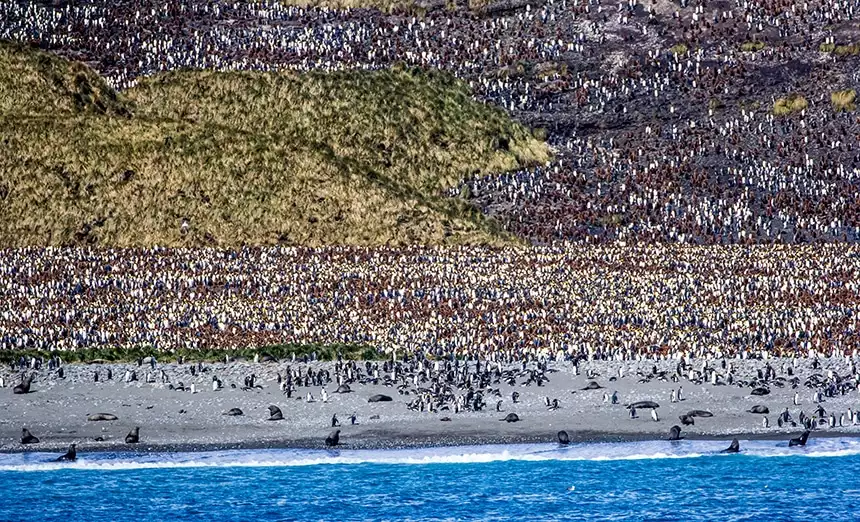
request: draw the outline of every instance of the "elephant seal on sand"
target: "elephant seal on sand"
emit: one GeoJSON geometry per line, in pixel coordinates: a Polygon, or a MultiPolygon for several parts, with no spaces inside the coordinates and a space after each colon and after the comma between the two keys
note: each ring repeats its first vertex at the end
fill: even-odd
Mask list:
{"type": "Polygon", "coordinates": [[[570,439],[568,434],[566,431],[562,430],[557,433],[557,439],[560,445],[567,445],[570,443],[570,439]]]}
{"type": "Polygon", "coordinates": [[[118,417],[112,414],[104,413],[95,413],[97,414],[92,414],[87,417],[87,421],[111,421],[118,420],[118,417]]]}
{"type": "Polygon", "coordinates": [[[13,388],[13,394],[25,394],[30,393],[31,385],[34,378],[34,374],[31,374],[24,380],[13,388]]]}
{"type": "Polygon", "coordinates": [[[670,441],[677,441],[681,439],[681,429],[679,426],[675,425],[670,428],[668,439],[670,441]]]}
{"type": "Polygon", "coordinates": [[[139,443],[139,433],[140,427],[136,427],[128,433],[125,438],[125,443],[130,444],[139,443]]]}
{"type": "Polygon", "coordinates": [[[767,395],[771,392],[768,388],[762,387],[757,387],[751,391],[751,395],[756,396],[762,396],[767,395]]]}
{"type": "Polygon", "coordinates": [[[500,420],[500,421],[504,421],[510,423],[516,422],[520,421],[520,420],[517,414],[513,413],[509,413],[505,418],[501,419],[500,420]]]}
{"type": "Polygon", "coordinates": [[[270,416],[267,420],[272,421],[279,421],[284,419],[283,415],[280,409],[277,406],[271,405],[268,408],[270,416]]]}
{"type": "Polygon", "coordinates": [[[688,416],[693,417],[701,417],[706,418],[713,417],[713,413],[709,412],[710,411],[698,410],[692,410],[687,413],[688,416]]]}
{"type": "Polygon", "coordinates": [[[352,391],[350,387],[346,384],[342,384],[333,392],[335,393],[339,393],[343,394],[345,393],[349,393],[352,391]]]}
{"type": "Polygon", "coordinates": [[[393,400],[390,396],[379,394],[371,396],[368,400],[368,403],[385,402],[389,402],[393,400]]]}
{"type": "Polygon", "coordinates": [[[341,430],[335,430],[330,433],[330,435],[325,439],[325,443],[327,447],[337,446],[339,443],[339,435],[341,430]]]}
{"type": "Polygon", "coordinates": [[[63,461],[76,461],[76,444],[71,444],[67,452],[63,455],[54,460],[58,462],[63,461]]]}
{"type": "Polygon", "coordinates": [[[639,409],[654,409],[659,408],[659,404],[653,401],[638,401],[627,406],[628,409],[632,408],[639,409]]]}
{"type": "Polygon", "coordinates": [[[585,391],[592,390],[602,389],[602,385],[601,387],[596,381],[591,381],[581,390],[585,391]]]}
{"type": "Polygon", "coordinates": [[[232,408],[226,412],[222,413],[222,415],[233,416],[241,416],[243,415],[243,411],[241,409],[237,408],[232,408]]]}
{"type": "Polygon", "coordinates": [[[802,433],[800,437],[790,439],[789,443],[789,447],[800,446],[805,446],[807,442],[808,438],[811,432],[807,430],[802,433]]]}
{"type": "Polygon", "coordinates": [[[27,428],[22,428],[21,443],[25,445],[28,444],[36,444],[40,442],[38,438],[32,435],[27,428]]]}
{"type": "Polygon", "coordinates": [[[739,443],[738,439],[733,439],[729,447],[719,452],[723,454],[728,454],[739,453],[740,450],[739,443]]]}
{"type": "Polygon", "coordinates": [[[755,405],[749,410],[747,410],[748,413],[759,414],[769,414],[769,408],[763,405],[755,405]]]}

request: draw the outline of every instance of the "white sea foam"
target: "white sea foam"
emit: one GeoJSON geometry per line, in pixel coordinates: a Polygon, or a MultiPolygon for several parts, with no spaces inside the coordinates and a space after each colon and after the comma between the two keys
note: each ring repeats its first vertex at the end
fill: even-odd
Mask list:
{"type": "MultiPolygon", "coordinates": [[[[79,453],[79,459],[73,463],[60,463],[50,461],[56,454],[36,453],[0,455],[0,471],[48,471],[64,469],[83,470],[124,470],[170,468],[235,467],[283,467],[329,465],[381,464],[398,465],[477,464],[510,461],[610,461],[660,459],[723,458],[732,456],[719,455],[719,451],[727,446],[727,442],[702,441],[650,442],[575,444],[563,448],[553,444],[499,445],[392,450],[239,450],[208,452],[164,453],[79,453]]],[[[786,441],[741,441],[742,455],[756,457],[792,457],[796,458],[841,457],[860,454],[860,440],[835,438],[810,439],[806,448],[788,448],[786,441]]]]}

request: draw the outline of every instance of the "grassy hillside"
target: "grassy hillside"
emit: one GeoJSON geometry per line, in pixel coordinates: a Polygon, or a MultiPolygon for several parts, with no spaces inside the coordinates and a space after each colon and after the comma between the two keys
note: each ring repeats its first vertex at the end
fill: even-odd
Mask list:
{"type": "Polygon", "coordinates": [[[337,244],[498,243],[509,239],[472,207],[459,200],[442,197],[442,192],[466,176],[507,170],[548,159],[546,146],[500,111],[472,100],[466,87],[448,75],[415,70],[294,74],[182,72],[145,79],[135,89],[116,95],[88,68],[15,45],[0,45],[0,246],[59,244],[140,245],[337,244]]]}

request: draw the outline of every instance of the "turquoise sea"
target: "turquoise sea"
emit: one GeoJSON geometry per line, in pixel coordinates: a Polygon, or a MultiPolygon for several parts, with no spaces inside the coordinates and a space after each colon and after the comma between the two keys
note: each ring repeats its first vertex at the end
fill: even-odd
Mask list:
{"type": "Polygon", "coordinates": [[[460,447],[373,451],[256,450],[188,453],[89,453],[80,449],[78,462],[65,464],[49,462],[56,454],[36,453],[0,455],[0,521],[160,521],[208,520],[227,521],[313,520],[546,520],[762,520],[860,520],[860,439],[812,438],[805,449],[788,449],[787,442],[741,441],[741,455],[717,455],[728,443],[700,441],[579,444],[562,447],[552,444],[460,447]]]}

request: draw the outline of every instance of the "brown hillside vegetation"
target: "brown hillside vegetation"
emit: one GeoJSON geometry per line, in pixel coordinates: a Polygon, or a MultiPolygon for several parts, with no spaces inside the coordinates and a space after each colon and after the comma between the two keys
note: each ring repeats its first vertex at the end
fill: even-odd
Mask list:
{"type": "Polygon", "coordinates": [[[441,196],[465,177],[513,169],[549,159],[546,146],[501,111],[472,100],[467,87],[447,74],[407,69],[329,73],[220,73],[201,71],[178,72],[143,80],[138,86],[117,96],[97,75],[84,66],[18,46],[0,44],[0,246],[90,244],[117,246],[275,244],[419,244],[500,243],[511,239],[464,201],[441,196]]]}

